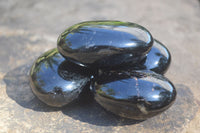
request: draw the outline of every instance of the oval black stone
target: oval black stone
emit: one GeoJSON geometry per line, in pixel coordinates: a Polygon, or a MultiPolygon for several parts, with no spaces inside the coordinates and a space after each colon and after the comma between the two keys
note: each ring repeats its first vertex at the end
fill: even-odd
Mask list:
{"type": "Polygon", "coordinates": [[[32,90],[37,97],[42,101],[47,104],[51,106],[60,107],[65,105],[69,103],[78,98],[81,92],[85,87],[89,87],[90,79],[90,72],[85,68],[77,65],[68,61],[65,61],[65,58],[64,58],[59,54],[57,48],[50,50],[41,55],[34,63],[31,69],[30,74],[30,83],[32,90]]]}
{"type": "Polygon", "coordinates": [[[115,66],[130,62],[135,63],[142,60],[151,48],[153,43],[153,40],[150,32],[143,27],[137,24],[127,22],[113,21],[90,21],[86,22],[83,22],[70,27],[61,34],[58,39],[58,50],[65,58],[70,60],[80,65],[83,65],[95,67],[100,67],[115,66]]]}
{"type": "MultiPolygon", "coordinates": [[[[156,40],[154,40],[154,43],[149,53],[148,54],[144,64],[142,65],[146,70],[150,70],[160,74],[165,74],[168,69],[170,65],[171,61],[171,55],[168,49],[160,42],[156,40]]],[[[138,70],[141,70],[139,67],[138,70]]]]}
{"type": "Polygon", "coordinates": [[[95,100],[102,106],[107,110],[117,115],[124,117],[133,119],[140,120],[146,119],[156,115],[166,110],[172,105],[175,100],[176,96],[176,92],[175,88],[171,82],[167,79],[161,75],[155,73],[151,71],[136,71],[120,73],[113,71],[102,75],[97,78],[95,83],[93,83],[91,87],[94,92],[95,100]]]}
{"type": "Polygon", "coordinates": [[[165,74],[168,69],[170,65],[171,61],[171,55],[168,49],[160,42],[156,40],[154,40],[154,43],[151,49],[144,60],[135,64],[136,63],[131,63],[131,62],[125,65],[122,65],[118,67],[112,68],[114,67],[101,68],[102,71],[118,70],[122,72],[123,71],[141,70],[150,70],[155,72],[159,74],[165,74]]]}

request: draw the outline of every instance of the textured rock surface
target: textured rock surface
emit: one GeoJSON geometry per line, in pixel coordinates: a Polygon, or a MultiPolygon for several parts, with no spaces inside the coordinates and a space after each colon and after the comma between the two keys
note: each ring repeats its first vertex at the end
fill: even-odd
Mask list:
{"type": "Polygon", "coordinates": [[[0,68],[0,120],[0,132],[93,132],[126,132],[131,131],[139,133],[148,132],[153,133],[166,132],[191,133],[200,131],[200,92],[199,88],[200,84],[200,65],[199,58],[200,40],[199,36],[200,32],[200,8],[199,1],[195,0],[171,0],[165,1],[161,0],[157,0],[150,2],[147,0],[142,1],[130,0],[117,1],[84,0],[80,1],[72,0],[51,1],[47,0],[41,1],[38,0],[34,1],[20,0],[16,1],[12,0],[0,1],[0,59],[1,63],[0,68]],[[56,46],[57,37],[63,30],[72,25],[79,22],[97,19],[103,19],[127,21],[137,23],[147,28],[155,38],[159,40],[169,48],[172,56],[172,61],[171,66],[166,75],[174,84],[177,90],[177,100],[171,108],[162,114],[142,122],[133,121],[120,118],[109,113],[104,110],[95,102],[89,103],[75,103],[61,109],[57,109],[48,107],[38,100],[33,94],[29,85],[28,74],[33,61],[42,53],[56,46]]]}

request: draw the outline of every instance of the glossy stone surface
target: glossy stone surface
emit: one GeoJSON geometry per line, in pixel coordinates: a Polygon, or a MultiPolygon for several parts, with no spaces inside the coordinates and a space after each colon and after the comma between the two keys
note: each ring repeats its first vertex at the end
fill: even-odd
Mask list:
{"type": "Polygon", "coordinates": [[[73,63],[66,61],[65,60],[58,52],[56,48],[46,52],[37,59],[33,65],[30,72],[30,83],[32,90],[37,97],[42,101],[47,104],[51,106],[60,107],[65,105],[69,103],[78,98],[81,91],[86,88],[84,87],[89,87],[90,79],[89,71],[85,68],[77,65],[73,63]]]}
{"type": "Polygon", "coordinates": [[[117,115],[128,118],[139,120],[143,120],[156,115],[166,110],[172,105],[175,100],[176,96],[176,92],[175,88],[171,82],[167,79],[161,75],[155,73],[151,71],[136,71],[120,73],[113,71],[109,73],[104,73],[96,79],[96,82],[92,84],[92,89],[95,95],[95,100],[103,107],[107,110],[117,115]]]}
{"type": "Polygon", "coordinates": [[[143,66],[145,69],[153,71],[160,74],[164,74],[168,69],[170,65],[171,61],[171,55],[168,49],[160,42],[156,40],[154,40],[154,44],[153,44],[152,48],[148,54],[144,64],[143,65],[143,66]]]}
{"type": "Polygon", "coordinates": [[[115,66],[125,64],[130,62],[134,63],[138,63],[140,61],[145,58],[145,56],[152,47],[153,41],[151,34],[143,27],[139,25],[133,23],[116,21],[89,21],[87,22],[80,23],[72,26],[66,30],[59,36],[58,41],[58,50],[65,58],[70,60],[80,65],[90,66],[94,68],[95,67],[102,67],[115,66]]]}
{"type": "MultiPolygon", "coordinates": [[[[165,74],[168,69],[170,65],[171,61],[171,55],[168,49],[160,42],[156,40],[154,40],[154,43],[151,49],[144,60],[136,64],[134,63],[130,63],[126,65],[120,66],[116,68],[113,68],[116,70],[126,71],[139,70],[150,70],[155,72],[159,74],[165,74]]],[[[109,71],[113,69],[112,66],[111,68],[103,68],[102,71],[109,71]]]]}

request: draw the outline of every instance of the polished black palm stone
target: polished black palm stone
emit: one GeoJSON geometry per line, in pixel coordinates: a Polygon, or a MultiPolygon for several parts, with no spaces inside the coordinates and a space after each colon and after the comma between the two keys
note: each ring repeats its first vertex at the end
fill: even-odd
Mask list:
{"type": "Polygon", "coordinates": [[[133,23],[116,21],[90,21],[81,23],[72,26],[66,30],[59,36],[58,42],[58,49],[61,54],[67,59],[72,61],[80,65],[92,67],[99,67],[97,68],[114,66],[125,64],[130,62],[134,63],[138,63],[140,61],[145,58],[146,54],[148,53],[151,48],[153,43],[153,39],[150,33],[143,27],[139,25],[133,23]]]}
{"type": "MultiPolygon", "coordinates": [[[[171,55],[168,49],[160,42],[156,40],[154,40],[154,43],[152,48],[148,54],[147,53],[147,57],[144,64],[142,65],[146,70],[150,70],[160,74],[164,74],[168,69],[170,65],[171,61],[171,55]]],[[[142,69],[137,69],[140,70],[142,69]]]]}
{"type": "Polygon", "coordinates": [[[99,104],[107,110],[116,114],[123,117],[139,120],[143,120],[156,115],[164,111],[170,107],[173,103],[176,97],[176,92],[175,88],[171,82],[167,79],[161,75],[155,73],[151,71],[134,71],[119,73],[121,72],[112,71],[107,73],[102,73],[91,86],[92,90],[94,91],[95,99],[99,104]]]}
{"type": "Polygon", "coordinates": [[[168,70],[171,60],[171,55],[167,48],[160,42],[154,39],[148,30],[137,24],[128,22],[112,21],[89,21],[73,25],[66,30],[58,37],[57,48],[50,50],[39,57],[34,63],[30,72],[30,83],[33,93],[42,101],[50,106],[61,107],[75,100],[84,101],[89,101],[94,98],[99,104],[107,110],[117,115],[127,118],[139,120],[143,120],[154,116],[166,110],[174,103],[176,96],[176,90],[173,84],[166,78],[162,75],[168,70]]]}
{"type": "Polygon", "coordinates": [[[101,68],[101,71],[109,71],[114,69],[115,70],[127,71],[136,70],[150,70],[155,72],[159,74],[165,74],[168,69],[170,65],[171,61],[171,55],[167,48],[160,42],[156,40],[154,40],[154,43],[151,49],[144,60],[137,63],[138,64],[132,63],[130,61],[130,63],[116,67],[111,67],[101,68]]]}
{"type": "Polygon", "coordinates": [[[84,87],[89,87],[90,79],[90,71],[83,67],[81,67],[75,64],[65,60],[58,52],[56,48],[46,52],[37,59],[33,65],[30,72],[30,82],[32,90],[37,97],[42,101],[47,104],[51,106],[60,107],[65,105],[69,103],[78,98],[81,91],[86,88],[84,87]]]}

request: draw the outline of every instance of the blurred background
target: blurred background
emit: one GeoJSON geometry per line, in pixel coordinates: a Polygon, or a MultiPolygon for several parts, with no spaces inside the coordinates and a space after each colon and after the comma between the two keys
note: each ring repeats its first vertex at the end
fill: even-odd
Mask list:
{"type": "Polygon", "coordinates": [[[151,0],[114,0],[56,0],[0,0],[0,96],[0,132],[88,132],[182,132],[196,132],[200,131],[200,76],[200,63],[199,59],[200,53],[200,1],[196,0],[151,0]],[[48,107],[39,101],[33,95],[29,86],[28,75],[30,67],[35,59],[44,52],[56,46],[57,37],[68,27],[77,23],[89,20],[114,20],[127,21],[137,23],[145,27],[152,33],[153,37],[157,39],[167,46],[171,53],[172,57],[172,63],[166,75],[176,86],[178,93],[177,99],[173,107],[164,113],[160,115],[143,122],[136,122],[119,118],[108,113],[100,107],[97,103],[71,105],[62,109],[56,109],[48,107]]]}

